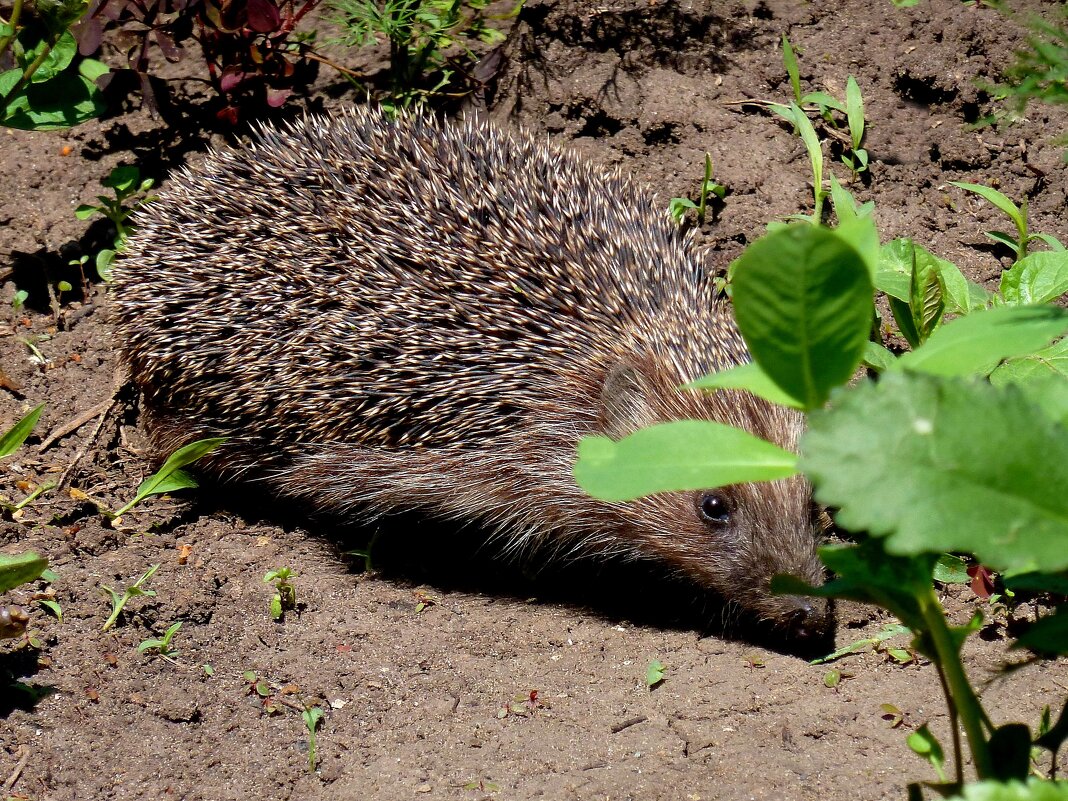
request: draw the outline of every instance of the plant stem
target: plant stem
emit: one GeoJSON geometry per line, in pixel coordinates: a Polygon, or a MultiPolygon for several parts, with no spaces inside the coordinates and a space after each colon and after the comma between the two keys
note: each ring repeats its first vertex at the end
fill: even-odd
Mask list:
{"type": "Polygon", "coordinates": [[[2,98],[0,98],[0,116],[4,115],[12,99],[16,97],[29,82],[32,77],[48,57],[52,49],[58,40],[58,36],[46,45],[34,60],[26,69],[23,74],[9,92],[2,98]]]}
{"type": "Polygon", "coordinates": [[[964,785],[963,760],[959,727],[959,716],[943,669],[940,663],[936,663],[939,678],[947,704],[951,726],[951,733],[953,741],[954,760],[956,781],[957,785],[964,785]]]}
{"type": "Polygon", "coordinates": [[[981,780],[994,777],[993,765],[983,727],[985,713],[968,679],[960,657],[960,650],[955,643],[945,618],[944,610],[934,594],[933,587],[929,587],[919,599],[921,612],[935,653],[932,655],[944,674],[944,686],[947,702],[951,709],[955,709],[964,727],[977,776],[981,780]]]}
{"type": "Polygon", "coordinates": [[[0,58],[5,53],[16,36],[18,23],[20,19],[21,15],[23,0],[14,0],[13,6],[9,22],[8,23],[12,29],[12,34],[0,41],[0,58]]]}

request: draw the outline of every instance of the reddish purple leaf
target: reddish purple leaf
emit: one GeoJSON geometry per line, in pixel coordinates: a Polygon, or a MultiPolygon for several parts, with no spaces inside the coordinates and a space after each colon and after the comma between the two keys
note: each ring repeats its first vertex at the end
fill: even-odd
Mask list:
{"type": "Polygon", "coordinates": [[[266,101],[269,107],[276,108],[282,106],[291,94],[291,89],[285,88],[268,88],[266,94],[266,101]]]}
{"type": "Polygon", "coordinates": [[[239,111],[237,107],[229,105],[218,111],[216,115],[218,119],[231,125],[236,125],[239,119],[239,111]]]}
{"type": "Polygon", "coordinates": [[[247,10],[248,26],[253,30],[259,33],[269,33],[278,29],[281,22],[281,17],[278,7],[270,0],[248,0],[247,10]]]}
{"type": "Polygon", "coordinates": [[[223,71],[220,80],[220,91],[224,93],[228,93],[234,90],[245,80],[247,76],[240,68],[233,66],[228,66],[223,71]]]}
{"type": "Polygon", "coordinates": [[[981,598],[986,599],[992,595],[995,589],[994,584],[993,575],[988,569],[981,565],[972,565],[967,568],[967,572],[971,579],[970,587],[975,594],[981,598]]]}
{"type": "Polygon", "coordinates": [[[170,63],[176,63],[181,59],[181,54],[172,37],[160,29],[154,31],[155,40],[164,56],[170,63]]]}

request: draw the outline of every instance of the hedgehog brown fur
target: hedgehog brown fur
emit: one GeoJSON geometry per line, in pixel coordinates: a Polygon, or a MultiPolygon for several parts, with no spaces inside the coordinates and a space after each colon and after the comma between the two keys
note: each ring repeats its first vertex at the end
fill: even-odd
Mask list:
{"type": "Polygon", "coordinates": [[[622,504],[595,501],[578,490],[571,473],[577,439],[595,431],[618,437],[653,422],[697,417],[737,425],[788,447],[797,447],[801,415],[736,391],[707,395],[678,389],[695,377],[748,360],[744,344],[696,249],[645,188],[618,171],[596,169],[542,140],[474,122],[443,124],[420,114],[391,119],[377,111],[355,110],[336,118],[310,117],[282,129],[265,128],[250,148],[211,153],[200,166],[173,175],[159,200],[146,207],[115,278],[120,350],[143,397],[149,431],[160,454],[203,436],[230,438],[207,466],[221,477],[264,481],[274,492],[330,511],[423,509],[437,515],[481,522],[514,552],[538,548],[655,560],[756,616],[799,632],[822,627],[827,607],[768,593],[768,578],[782,571],[819,583],[808,487],[801,478],[703,493],[674,493],[622,504]]]}

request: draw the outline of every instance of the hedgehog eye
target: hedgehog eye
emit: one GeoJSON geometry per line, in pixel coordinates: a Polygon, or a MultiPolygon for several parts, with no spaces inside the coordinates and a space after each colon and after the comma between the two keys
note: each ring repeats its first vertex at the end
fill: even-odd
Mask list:
{"type": "Polygon", "coordinates": [[[719,525],[727,523],[730,518],[730,510],[729,505],[725,497],[718,493],[707,493],[702,495],[699,504],[699,508],[701,516],[707,522],[719,525]]]}

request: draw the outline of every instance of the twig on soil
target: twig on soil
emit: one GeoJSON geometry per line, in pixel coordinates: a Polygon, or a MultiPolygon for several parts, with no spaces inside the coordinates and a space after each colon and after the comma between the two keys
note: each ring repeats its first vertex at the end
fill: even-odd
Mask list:
{"type": "Polygon", "coordinates": [[[114,400],[114,394],[106,400],[79,415],[75,418],[53,429],[37,448],[40,454],[45,451],[61,438],[75,431],[83,425],[108,411],[114,400]]]}
{"type": "Polygon", "coordinates": [[[130,378],[124,368],[117,368],[114,375],[111,394],[108,399],[50,434],[38,449],[42,451],[60,437],[74,430],[95,417],[99,416],[98,422],[85,443],[62,474],[56,486],[61,490],[66,487],[74,471],[89,450],[95,443],[105,423],[118,403],[118,396],[130,378]]]}
{"type": "Polygon", "coordinates": [[[5,795],[11,791],[28,762],[30,755],[30,750],[24,746],[20,746],[18,752],[20,755],[19,760],[14,769],[4,783],[1,789],[5,795]]]}

